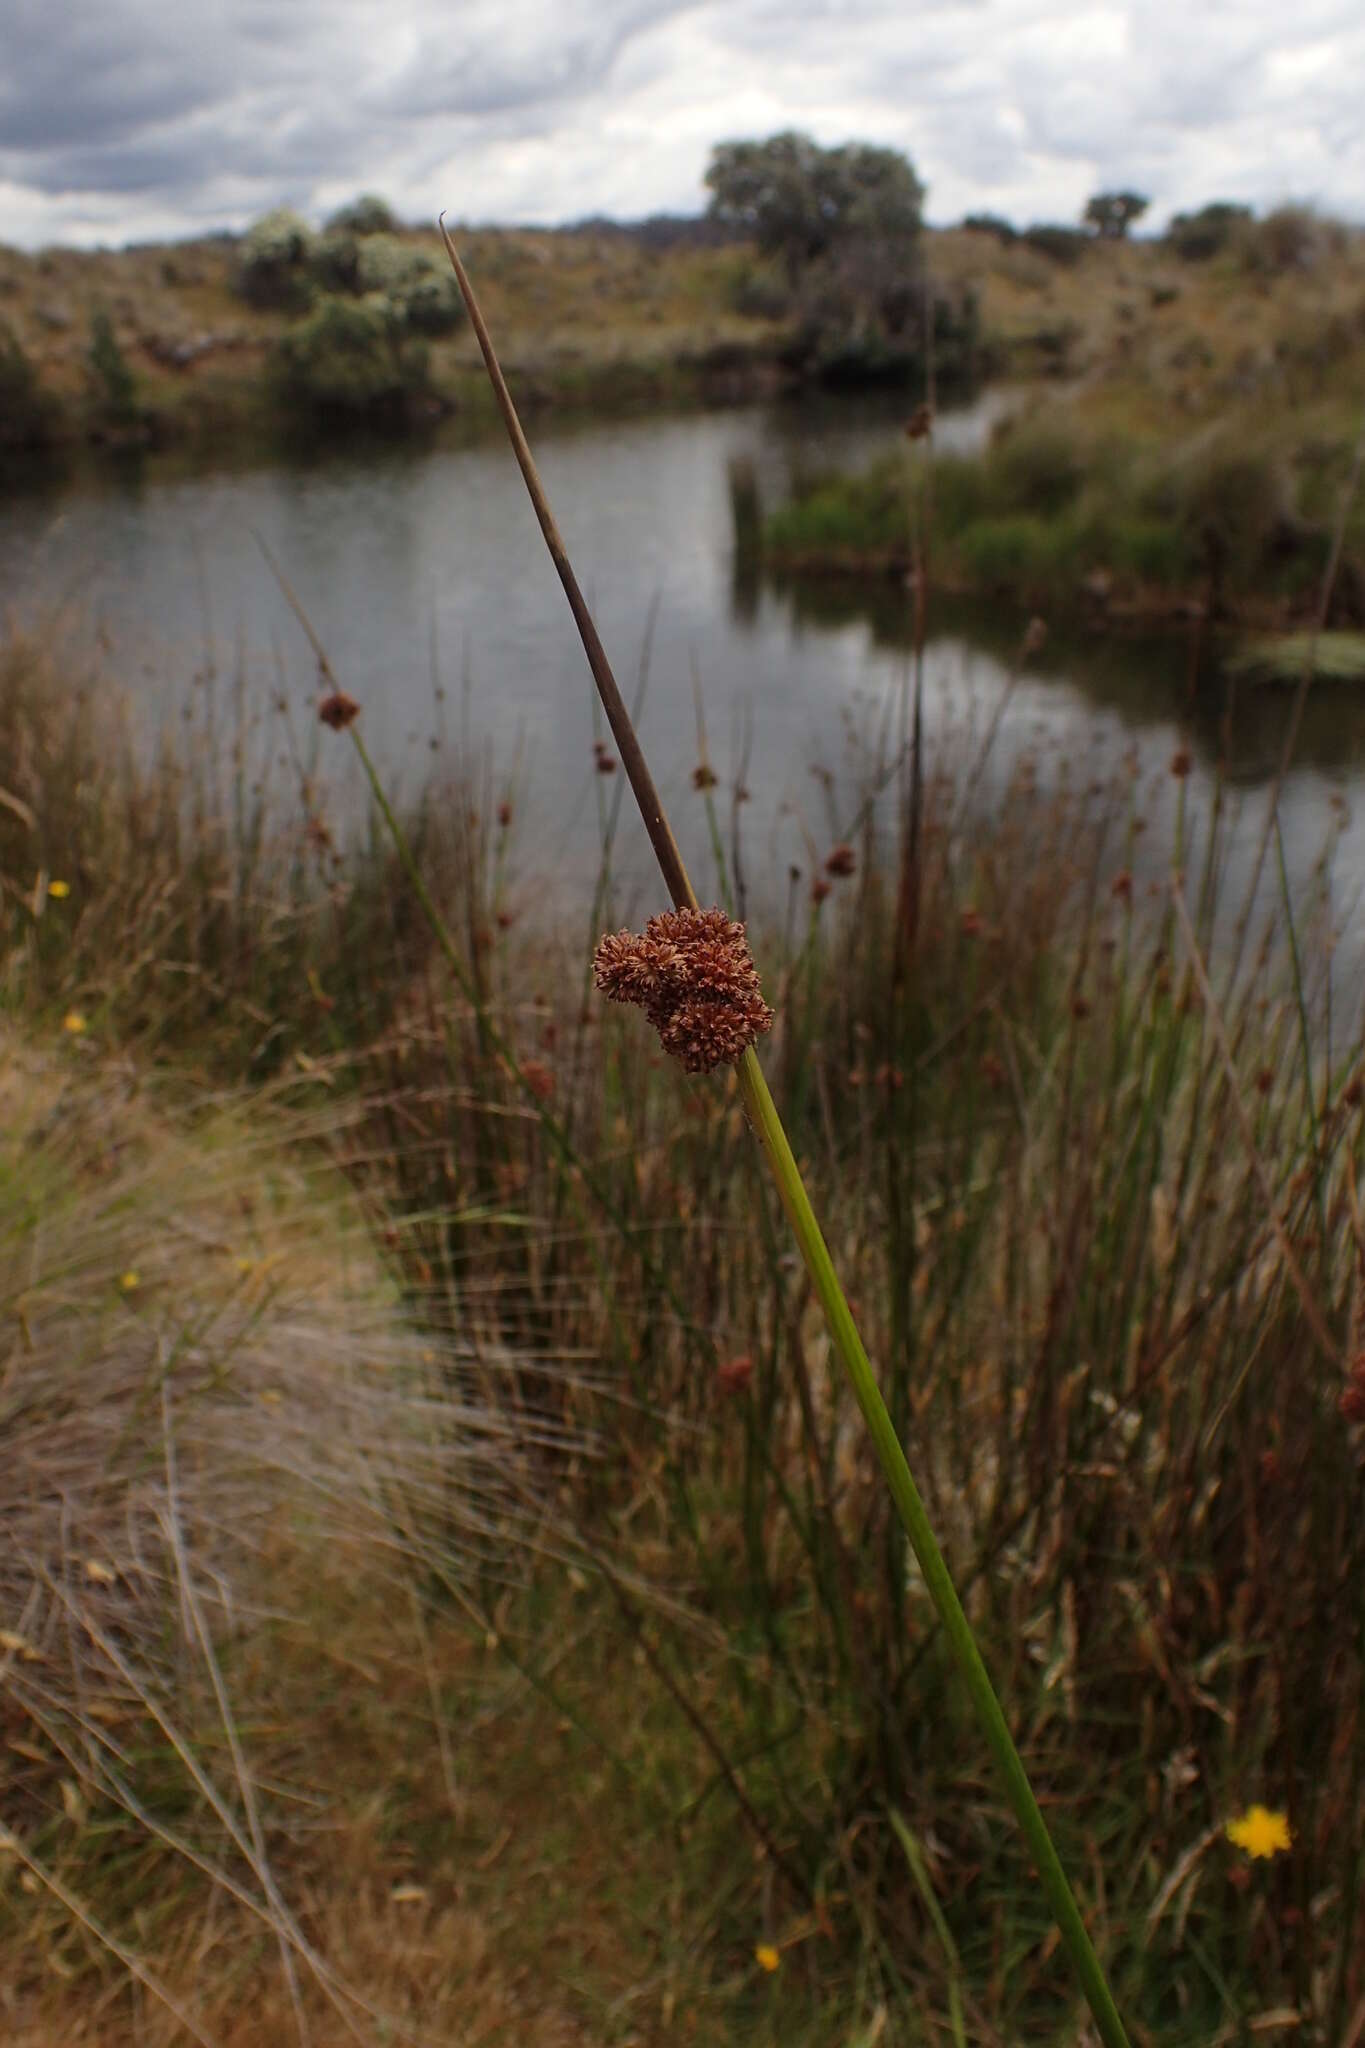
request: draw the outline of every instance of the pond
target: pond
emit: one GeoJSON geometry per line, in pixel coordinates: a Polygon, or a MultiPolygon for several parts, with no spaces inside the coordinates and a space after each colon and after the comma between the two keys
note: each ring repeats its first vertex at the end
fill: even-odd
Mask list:
{"type": "MultiPolygon", "coordinates": [[[[0,506],[0,602],[23,622],[63,620],[77,651],[98,644],[102,674],[129,693],[142,724],[204,712],[210,677],[221,704],[238,676],[259,706],[283,695],[312,747],[317,677],[308,647],[256,540],[266,542],[362,711],[364,732],[390,784],[412,793],[458,740],[486,749],[497,791],[514,782],[519,873],[541,903],[586,889],[596,863],[602,801],[620,781],[594,773],[595,714],[587,668],[511,454],[501,440],[346,453],[313,463],[173,475],[150,463],[55,496],[14,496],[0,506]]],[[[573,426],[537,423],[532,435],[552,506],[628,698],[644,675],[641,733],[702,896],[715,893],[704,807],[693,787],[700,705],[720,799],[738,777],[751,794],[743,816],[750,886],[771,904],[784,892],[789,864],[809,869],[850,817],[876,734],[896,730],[910,669],[908,593],[890,586],[781,585],[736,575],[727,477],[732,459],[750,457],[769,503],[796,473],[860,460],[900,443],[900,405],[777,405],[573,426]]],[[[1220,755],[1228,761],[1227,895],[1234,902],[1254,860],[1287,710],[1284,698],[1244,696],[1228,732],[1204,684],[1192,691],[1188,635],[1141,641],[1101,633],[1056,633],[1012,682],[1024,620],[996,606],[934,603],[924,664],[927,755],[969,754],[995,728],[975,801],[987,806],[1027,751],[1043,779],[1066,772],[1099,781],[1127,761],[1145,819],[1141,858],[1154,877],[1169,871],[1179,786],[1168,772],[1177,750],[1192,756],[1182,798],[1195,829],[1210,810],[1220,755]]],[[[1345,992],[1359,991],[1365,948],[1355,891],[1365,868],[1365,812],[1355,821],[1365,764],[1365,705],[1315,691],[1280,806],[1286,868],[1296,890],[1311,886],[1328,843],[1337,976],[1345,992]]],[[[1003,402],[991,395],[939,422],[938,445],[968,450],[983,443],[1003,402]]],[[[655,902],[642,833],[624,815],[616,864],[643,904],[655,902]]],[[[326,751],[333,813],[357,816],[362,802],[356,767],[333,740],[326,751]]],[[[1259,885],[1268,912],[1280,881],[1272,858],[1259,885]]]]}

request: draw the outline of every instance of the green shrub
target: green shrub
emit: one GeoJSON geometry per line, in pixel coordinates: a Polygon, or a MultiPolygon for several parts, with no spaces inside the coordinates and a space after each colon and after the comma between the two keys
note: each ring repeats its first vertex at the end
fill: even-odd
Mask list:
{"type": "Polygon", "coordinates": [[[50,398],[41,388],[36,371],[11,329],[0,321],[0,456],[9,451],[38,448],[50,441],[55,427],[55,408],[50,398]]]}
{"type": "Polygon", "coordinates": [[[393,236],[377,234],[368,235],[359,243],[357,287],[362,294],[382,294],[402,320],[416,331],[432,335],[452,332],[460,323],[464,314],[463,303],[452,272],[425,247],[393,236]]]}
{"type": "Polygon", "coordinates": [[[1085,453],[1073,434],[1060,424],[1046,422],[1008,430],[995,445],[988,458],[991,503],[1004,512],[1033,514],[1048,517],[1062,513],[1075,504],[1087,475],[1085,453]]]}
{"type": "Polygon", "coordinates": [[[971,581],[990,587],[1031,590],[1053,585],[1068,567],[1078,567],[1076,534],[1069,522],[1058,522],[1023,513],[978,520],[959,535],[956,544],[960,561],[971,581]]]}
{"type": "Polygon", "coordinates": [[[324,233],[313,246],[309,259],[309,272],[323,291],[334,293],[341,292],[354,293],[360,290],[360,250],[356,237],[349,232],[324,233]]]}
{"type": "Polygon", "coordinates": [[[251,304],[262,308],[297,310],[307,305],[312,295],[308,267],[315,240],[302,217],[283,207],[266,215],[250,229],[243,241],[236,279],[238,291],[251,304]]]}
{"type": "Polygon", "coordinates": [[[945,455],[936,458],[934,470],[934,517],[936,532],[949,538],[986,512],[989,495],[986,467],[981,458],[961,455],[945,455]]]}
{"type": "Polygon", "coordinates": [[[1279,464],[1270,456],[1249,450],[1216,446],[1176,475],[1175,481],[1180,527],[1185,538],[1219,574],[1225,570],[1240,578],[1250,576],[1266,555],[1278,529],[1286,524],[1292,507],[1289,487],[1279,464]]]}
{"type": "Polygon", "coordinates": [[[1003,246],[1008,246],[1019,239],[1019,232],[1010,221],[1002,217],[987,212],[968,214],[962,221],[962,228],[969,232],[989,235],[1003,246]]]}
{"type": "Polygon", "coordinates": [[[131,426],[139,416],[135,379],[115,335],[107,311],[99,309],[92,315],[90,344],[87,354],[87,364],[97,417],[101,424],[117,428],[131,426]]]}
{"type": "Polygon", "coordinates": [[[1071,267],[1078,263],[1091,245],[1091,238],[1081,230],[1061,225],[1041,223],[1026,228],[1022,238],[1026,245],[1051,261],[1065,267],[1071,267]]]}
{"type": "Polygon", "coordinates": [[[392,234],[398,231],[400,224],[387,202],[377,195],[365,194],[340,208],[326,221],[326,229],[330,234],[361,237],[379,234],[392,234]]]}
{"type": "Polygon", "coordinates": [[[1143,583],[1166,588],[1177,588],[1191,580],[1198,568],[1191,554],[1188,536],[1175,527],[1158,519],[1135,515],[1116,518],[1109,533],[1107,551],[1109,563],[1117,571],[1143,583]]]}
{"type": "Polygon", "coordinates": [[[772,262],[755,261],[746,263],[735,272],[729,287],[729,300],[732,310],[745,318],[777,320],[788,317],[794,309],[795,296],[785,270],[772,262]]]}
{"type": "Polygon", "coordinates": [[[400,416],[429,391],[426,351],[405,338],[405,321],[381,298],[356,304],[330,297],[277,344],[273,361],[274,382],[280,401],[309,424],[400,416]]]}
{"type": "Polygon", "coordinates": [[[1168,229],[1166,239],[1174,254],[1186,262],[1209,261],[1233,245],[1252,218],[1250,207],[1219,200],[1206,205],[1194,212],[1174,215],[1168,229]]]}
{"type": "Polygon", "coordinates": [[[861,551],[883,552],[903,545],[908,529],[908,506],[904,465],[893,457],[859,475],[827,478],[807,485],[800,495],[774,515],[767,528],[768,542],[777,555],[799,556],[861,551]]]}
{"type": "Polygon", "coordinates": [[[414,277],[398,299],[408,327],[415,332],[433,336],[445,335],[455,330],[463,321],[465,308],[453,274],[442,274],[434,268],[427,273],[414,277]]]}

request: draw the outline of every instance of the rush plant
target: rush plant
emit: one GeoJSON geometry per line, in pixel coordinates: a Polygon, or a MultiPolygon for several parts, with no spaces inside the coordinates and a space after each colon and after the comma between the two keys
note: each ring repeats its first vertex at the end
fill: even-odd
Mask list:
{"type": "MultiPolygon", "coordinates": [[[[871,1437],[881,1469],[979,1719],[1106,2048],[1126,2048],[1127,2034],[904,1454],[751,1041],[734,1059],[746,1115],[772,1176],[832,1338],[871,1437]]],[[[442,218],[441,231],[539,525],[575,620],[607,720],[679,921],[702,912],[630,716],[565,548],[470,281],[442,218]]]]}

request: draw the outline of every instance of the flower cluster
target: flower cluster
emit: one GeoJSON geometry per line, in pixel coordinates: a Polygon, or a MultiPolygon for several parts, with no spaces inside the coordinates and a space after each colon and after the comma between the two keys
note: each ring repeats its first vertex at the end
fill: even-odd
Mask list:
{"type": "Polygon", "coordinates": [[[353,723],[359,713],[359,704],[345,692],[334,690],[320,701],[318,708],[319,720],[335,731],[343,730],[353,723]]]}
{"type": "Polygon", "coordinates": [[[597,988],[611,999],[640,1006],[659,1033],[663,1047],[690,1072],[709,1072],[721,1063],[733,1063],[773,1023],[773,1012],[765,1001],[742,925],[717,909],[669,911],[650,918],[643,936],[625,930],[604,936],[595,951],[594,976],[597,988]]]}

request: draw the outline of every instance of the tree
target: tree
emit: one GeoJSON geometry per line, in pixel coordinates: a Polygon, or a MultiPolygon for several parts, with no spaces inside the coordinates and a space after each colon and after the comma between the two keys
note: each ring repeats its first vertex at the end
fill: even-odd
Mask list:
{"type": "Polygon", "coordinates": [[[1083,215],[1084,224],[1095,229],[1102,239],[1125,240],[1130,225],[1145,213],[1150,203],[1146,197],[1132,191],[1098,193],[1089,199],[1083,215]]]}
{"type": "Polygon", "coordinates": [[[894,150],[860,143],[826,149],[799,132],[786,131],[762,141],[727,142],[714,147],[705,181],[711,193],[709,216],[752,233],[765,251],[783,257],[793,279],[803,266],[844,242],[860,238],[888,243],[913,241],[921,225],[924,189],[907,158],[894,150]]]}

